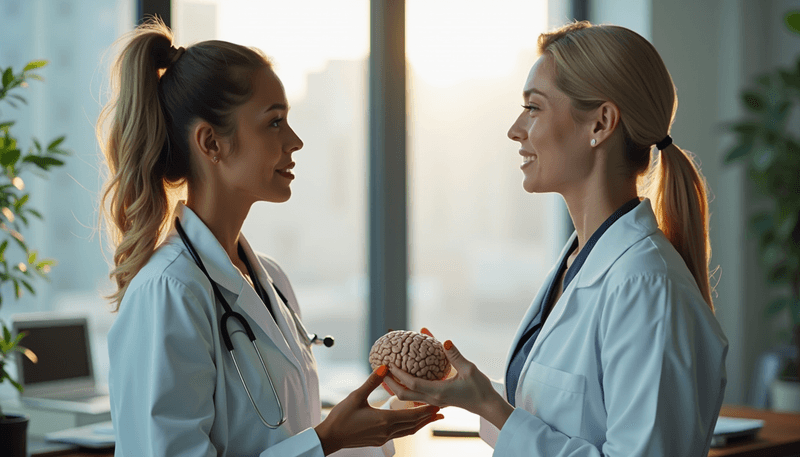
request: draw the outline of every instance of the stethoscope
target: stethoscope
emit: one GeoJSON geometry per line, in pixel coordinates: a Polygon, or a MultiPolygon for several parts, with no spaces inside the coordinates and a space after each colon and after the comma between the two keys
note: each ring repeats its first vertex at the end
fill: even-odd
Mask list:
{"type": "MultiPolygon", "coordinates": [[[[222,295],[215,282],[211,278],[198,254],[183,229],[178,218],[176,216],[175,225],[179,235],[195,262],[211,283],[215,295],[225,311],[221,318],[220,330],[224,343],[232,358],[238,374],[246,392],[259,418],[268,428],[275,429],[279,427],[286,421],[287,417],[268,370],[261,354],[255,342],[255,336],[250,326],[241,314],[234,312],[222,295]],[[242,325],[258,356],[278,405],[279,413],[281,418],[277,425],[269,424],[261,413],[254,400],[240,369],[235,355],[233,346],[227,326],[228,318],[234,318],[242,325]]],[[[306,345],[310,347],[314,344],[323,344],[327,347],[333,346],[334,340],[330,335],[320,339],[317,335],[308,332],[293,309],[288,305],[288,301],[276,286],[272,285],[293,318],[296,328],[305,341],[306,345]]],[[[269,301],[269,298],[252,270],[249,271],[255,288],[263,300],[269,301]]],[[[250,270],[249,261],[247,264],[250,270]]]]}

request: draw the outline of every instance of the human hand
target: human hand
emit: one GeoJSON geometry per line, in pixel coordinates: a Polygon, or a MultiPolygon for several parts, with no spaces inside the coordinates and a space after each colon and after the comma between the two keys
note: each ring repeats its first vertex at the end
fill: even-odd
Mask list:
{"type": "MultiPolygon", "coordinates": [[[[452,365],[448,365],[445,375],[443,379],[448,379],[455,376],[456,372],[457,371],[453,369],[452,365]]],[[[421,333],[430,337],[435,338],[431,332],[425,327],[423,327],[420,332],[421,333]]],[[[384,381],[381,385],[384,389],[390,395],[394,395],[393,391],[388,386],[384,381]]],[[[420,402],[414,402],[414,406],[420,406],[424,404],[420,402]]]]}
{"type": "Polygon", "coordinates": [[[502,417],[503,423],[513,409],[494,389],[488,377],[484,374],[471,362],[464,358],[450,340],[444,342],[445,353],[457,374],[440,381],[432,381],[420,379],[393,367],[389,367],[392,377],[387,377],[384,381],[400,400],[419,402],[442,407],[451,406],[459,407],[486,418],[494,414],[492,410],[498,410],[506,417],[502,417]]]}
{"type": "Polygon", "coordinates": [[[380,446],[392,439],[415,433],[427,424],[443,418],[438,407],[430,406],[400,410],[381,410],[373,408],[368,404],[367,399],[370,393],[381,384],[388,372],[387,366],[383,365],[373,372],[362,386],[351,393],[331,410],[325,420],[315,427],[326,456],[343,448],[371,446],[380,446]]]}

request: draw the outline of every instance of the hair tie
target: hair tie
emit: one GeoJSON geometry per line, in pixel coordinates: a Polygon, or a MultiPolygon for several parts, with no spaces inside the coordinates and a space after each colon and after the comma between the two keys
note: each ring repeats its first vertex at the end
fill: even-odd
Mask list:
{"type": "Polygon", "coordinates": [[[657,149],[661,151],[673,143],[671,136],[667,135],[664,139],[657,143],[656,144],[657,149]]]}
{"type": "Polygon", "coordinates": [[[183,55],[186,50],[183,46],[178,48],[171,47],[170,50],[172,51],[173,55],[170,61],[169,65],[170,67],[176,63],[179,58],[183,55]]]}

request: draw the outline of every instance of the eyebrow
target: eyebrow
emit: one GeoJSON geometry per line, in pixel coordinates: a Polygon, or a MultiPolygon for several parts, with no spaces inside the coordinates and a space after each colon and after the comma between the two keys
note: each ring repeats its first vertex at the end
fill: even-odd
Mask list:
{"type": "Polygon", "coordinates": [[[262,114],[274,110],[282,110],[287,111],[289,110],[289,106],[285,104],[279,103],[277,103],[272,105],[266,109],[262,111],[262,114]]]}
{"type": "Polygon", "coordinates": [[[536,94],[540,95],[546,99],[548,98],[546,94],[539,90],[535,88],[530,88],[532,89],[525,90],[522,95],[526,98],[532,94],[536,94]]]}

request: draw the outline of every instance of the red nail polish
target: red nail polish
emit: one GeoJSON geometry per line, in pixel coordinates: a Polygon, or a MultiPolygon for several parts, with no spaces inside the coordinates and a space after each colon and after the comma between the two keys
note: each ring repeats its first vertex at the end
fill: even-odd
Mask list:
{"type": "Polygon", "coordinates": [[[382,377],[385,376],[388,370],[388,367],[385,365],[381,365],[376,371],[377,374],[382,377]]]}
{"type": "Polygon", "coordinates": [[[451,341],[450,340],[446,340],[444,344],[444,348],[445,350],[449,350],[451,349],[453,345],[451,341]]]}

